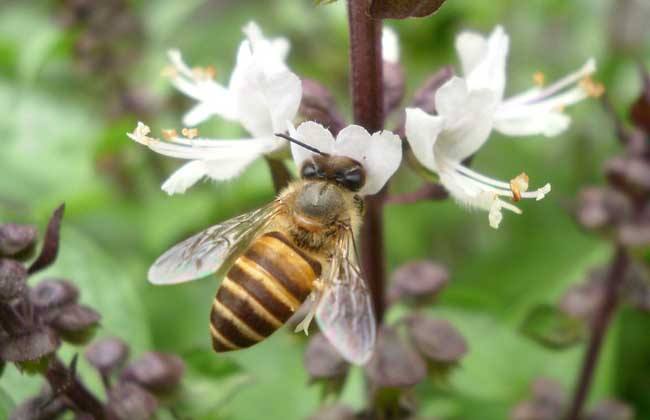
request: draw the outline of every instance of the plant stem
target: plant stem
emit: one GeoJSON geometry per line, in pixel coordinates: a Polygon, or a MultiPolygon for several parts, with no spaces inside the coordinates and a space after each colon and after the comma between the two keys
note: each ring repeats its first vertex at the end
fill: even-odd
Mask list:
{"type": "Polygon", "coordinates": [[[265,158],[270,170],[273,183],[276,193],[278,194],[291,182],[292,178],[291,174],[287,168],[282,160],[275,159],[267,157],[265,158]]]}
{"type": "Polygon", "coordinates": [[[578,420],[589,392],[592,383],[600,352],[606,334],[619,299],[619,290],[624,278],[629,262],[628,256],[624,248],[619,245],[616,250],[616,253],[607,275],[605,287],[605,295],[598,311],[595,316],[592,326],[592,332],[579,377],[568,413],[565,420],[578,420]]]}
{"type": "MultiPolygon", "coordinates": [[[[384,120],[383,113],[383,84],[381,43],[382,27],[381,20],[372,19],[367,12],[369,5],[367,0],[348,0],[348,18],[350,37],[350,86],[353,103],[354,121],[372,133],[382,129],[384,120]]],[[[386,193],[385,189],[379,193],[366,199],[366,211],[361,232],[362,267],[371,292],[377,321],[381,321],[384,310],[384,281],[385,277],[383,231],[383,204],[386,193]]]]}
{"type": "Polygon", "coordinates": [[[102,404],[79,380],[76,376],[76,373],[71,370],[56,356],[49,364],[47,371],[45,373],[46,378],[52,389],[54,394],[60,394],[65,396],[80,411],[91,415],[94,420],[102,420],[106,418],[106,414],[102,404]]]}

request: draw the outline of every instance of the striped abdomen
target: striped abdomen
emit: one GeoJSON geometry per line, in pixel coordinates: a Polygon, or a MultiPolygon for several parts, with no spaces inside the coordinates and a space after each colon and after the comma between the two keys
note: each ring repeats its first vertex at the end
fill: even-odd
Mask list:
{"type": "Polygon", "coordinates": [[[218,290],[211,311],[210,326],[214,351],[220,352],[229,351],[251,346],[267,337],[286,322],[312,291],[313,283],[320,274],[321,268],[318,262],[309,257],[278,232],[270,232],[255,240],[246,252],[235,261],[218,290]]]}

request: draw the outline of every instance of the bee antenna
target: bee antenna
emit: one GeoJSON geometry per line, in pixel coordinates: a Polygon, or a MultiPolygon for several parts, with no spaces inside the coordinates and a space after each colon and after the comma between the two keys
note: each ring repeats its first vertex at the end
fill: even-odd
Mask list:
{"type": "Polygon", "coordinates": [[[276,133],[275,136],[280,137],[287,140],[288,141],[296,144],[312,152],[323,156],[327,156],[327,154],[323,152],[312,146],[306,144],[288,135],[281,133],[276,133]]]}

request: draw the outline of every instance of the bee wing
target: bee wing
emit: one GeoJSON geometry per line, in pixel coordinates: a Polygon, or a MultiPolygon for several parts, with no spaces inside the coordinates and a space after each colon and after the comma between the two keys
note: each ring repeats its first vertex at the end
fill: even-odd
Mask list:
{"type": "Polygon", "coordinates": [[[250,243],[279,211],[279,202],[275,201],[270,204],[254,211],[238,216],[211,227],[195,235],[176,245],[161,255],[149,269],[148,278],[151,283],[159,285],[175,284],[195,280],[217,271],[228,264],[232,258],[245,250],[250,243]]]}
{"type": "Polygon", "coordinates": [[[352,232],[345,234],[332,259],[328,276],[324,279],[325,290],[319,300],[316,312],[316,320],[321,330],[332,344],[348,362],[361,365],[367,362],[372,354],[374,348],[376,333],[376,325],[370,293],[356,261],[352,232]]]}

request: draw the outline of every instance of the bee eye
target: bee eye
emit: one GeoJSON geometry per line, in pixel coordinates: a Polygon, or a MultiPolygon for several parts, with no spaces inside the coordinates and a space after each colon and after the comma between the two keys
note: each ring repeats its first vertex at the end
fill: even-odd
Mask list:
{"type": "Polygon", "coordinates": [[[316,167],[314,163],[312,162],[307,162],[302,168],[301,173],[301,177],[304,179],[312,179],[317,177],[318,176],[318,172],[316,167]]]}
{"type": "Polygon", "coordinates": [[[363,185],[365,181],[365,177],[363,172],[360,168],[356,167],[348,171],[343,175],[343,179],[341,183],[347,188],[352,191],[358,191],[363,185]]]}

